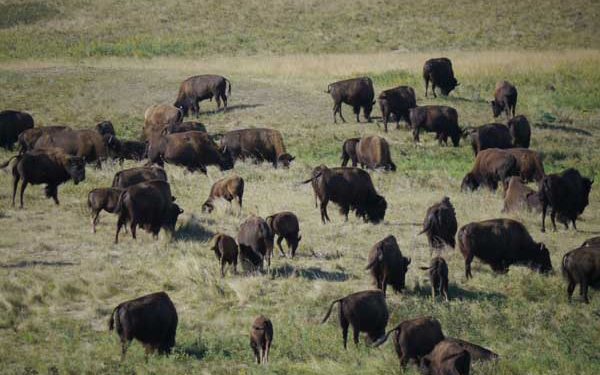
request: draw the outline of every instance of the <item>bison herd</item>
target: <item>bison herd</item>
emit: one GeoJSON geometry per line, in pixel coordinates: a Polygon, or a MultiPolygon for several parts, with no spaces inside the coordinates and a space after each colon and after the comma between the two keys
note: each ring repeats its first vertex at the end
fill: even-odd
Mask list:
{"type": "MultiPolygon", "coordinates": [[[[45,184],[45,194],[59,204],[57,187],[70,179],[76,184],[85,179],[85,163],[93,163],[98,168],[105,159],[148,161],[146,165],[118,171],[111,186],[96,188],[89,192],[87,200],[94,234],[101,210],[117,215],[117,226],[114,241],[118,243],[120,230],[128,227],[134,240],[138,226],[157,238],[161,229],[172,233],[183,210],[177,203],[163,166],[167,163],[206,174],[208,165],[224,171],[233,169],[237,160],[251,159],[270,163],[275,167],[288,167],[294,158],[286,149],[281,132],[274,129],[254,128],[233,130],[218,136],[208,134],[202,122],[182,120],[190,114],[199,117],[201,100],[213,99],[226,110],[232,85],[227,78],[214,75],[199,75],[187,79],[181,85],[174,105],[163,104],[153,105],[146,110],[140,140],[118,139],[111,121],[104,121],[90,129],[73,129],[67,126],[34,127],[33,118],[25,112],[0,111],[0,146],[10,150],[18,142],[20,152],[1,166],[11,166],[13,178],[13,207],[20,180],[20,208],[27,184],[45,184]]],[[[461,128],[456,108],[437,105],[418,106],[414,88],[402,85],[383,91],[378,97],[385,130],[392,115],[398,129],[400,118],[412,129],[414,141],[418,143],[421,132],[432,132],[440,144],[447,144],[449,138],[456,148],[462,138],[469,138],[475,157],[473,167],[462,179],[461,191],[504,188],[504,211],[526,209],[541,212],[543,232],[547,210],[556,231],[555,219],[576,229],[576,221],[586,208],[593,181],[574,169],[546,175],[540,153],[530,149],[531,130],[527,117],[516,115],[517,89],[508,81],[500,81],[496,87],[491,105],[494,118],[505,112],[507,124],[493,123],[474,128],[461,128]],[[527,185],[528,181],[538,183],[538,192],[527,185]]],[[[345,348],[349,329],[352,325],[354,342],[358,344],[360,331],[366,333],[368,345],[379,346],[392,334],[395,350],[403,368],[412,360],[426,374],[469,374],[471,361],[497,359],[498,355],[482,347],[444,335],[440,323],[429,316],[405,321],[386,332],[389,314],[385,298],[388,284],[396,292],[402,292],[411,260],[403,255],[395,237],[390,235],[373,245],[366,264],[377,290],[361,291],[333,301],[323,321],[328,319],[335,304],[339,306],[339,319],[345,348]]],[[[447,196],[427,210],[422,229],[433,252],[457,246],[464,258],[466,279],[472,278],[471,263],[475,257],[489,265],[494,272],[506,273],[511,265],[523,265],[542,273],[553,271],[549,251],[545,245],[534,240],[522,223],[508,219],[494,219],[458,226],[455,209],[447,196]]],[[[342,167],[316,166],[304,184],[311,184],[323,224],[330,221],[327,209],[329,201],[337,204],[346,221],[351,210],[366,222],[376,224],[383,221],[388,207],[387,201],[376,189],[369,173],[362,168],[396,171],[388,142],[382,136],[373,135],[344,140],[342,147],[342,167]]],[[[301,238],[299,217],[287,210],[266,217],[250,216],[240,225],[236,238],[221,232],[212,238],[212,248],[219,262],[222,278],[228,265],[237,273],[238,262],[246,269],[261,271],[270,267],[275,241],[282,256],[287,256],[281,244],[286,241],[290,257],[295,257],[301,238]]],[[[167,294],[162,291],[119,304],[110,316],[109,328],[116,330],[121,340],[123,357],[131,340],[138,339],[149,352],[169,353],[174,346],[178,319],[175,306],[167,294]]],[[[569,301],[578,283],[585,302],[589,302],[588,287],[600,287],[600,240],[593,238],[564,256],[561,269],[566,279],[569,301]]],[[[327,89],[334,102],[333,118],[336,123],[338,114],[343,122],[342,103],[351,105],[358,123],[361,108],[366,120],[370,122],[375,99],[373,82],[368,76],[331,83],[327,89]]],[[[448,58],[426,60],[423,70],[426,97],[430,87],[435,98],[437,89],[445,96],[459,85],[448,58]]],[[[235,201],[241,214],[245,182],[243,178],[231,173],[214,183],[201,211],[211,214],[217,200],[235,201]]],[[[271,319],[261,315],[252,323],[250,341],[257,363],[267,363],[274,331],[271,319]]],[[[435,256],[427,268],[433,298],[437,294],[448,300],[448,265],[442,256],[435,256]]]]}

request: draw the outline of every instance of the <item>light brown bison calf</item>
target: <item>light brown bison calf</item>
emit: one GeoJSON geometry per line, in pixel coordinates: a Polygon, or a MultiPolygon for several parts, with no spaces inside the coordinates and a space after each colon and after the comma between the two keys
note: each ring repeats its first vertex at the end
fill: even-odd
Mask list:
{"type": "Polygon", "coordinates": [[[290,249],[290,255],[293,259],[301,239],[299,235],[299,222],[297,217],[294,213],[287,211],[283,212],[277,213],[266,218],[266,221],[271,229],[273,235],[277,235],[278,237],[276,242],[280,251],[281,255],[285,257],[285,252],[283,251],[281,243],[285,239],[289,249],[290,249]]]}
{"type": "Polygon", "coordinates": [[[213,238],[213,247],[211,248],[215,253],[220,262],[221,276],[224,277],[224,269],[226,264],[232,264],[234,269],[234,273],[237,273],[238,250],[238,246],[234,239],[230,236],[224,234],[218,233],[213,238]]]}
{"type": "Polygon", "coordinates": [[[236,200],[239,206],[241,214],[242,206],[242,202],[244,190],[244,179],[236,175],[230,175],[232,176],[225,177],[215,182],[212,187],[208,198],[205,202],[202,207],[203,212],[211,213],[214,209],[214,200],[221,198],[229,202],[236,200]]]}
{"type": "Polygon", "coordinates": [[[432,259],[429,267],[420,267],[424,270],[428,270],[432,293],[432,298],[435,299],[436,291],[445,298],[446,301],[448,301],[448,283],[449,285],[448,276],[448,267],[446,261],[441,257],[436,257],[432,259]]]}
{"type": "Polygon", "coordinates": [[[499,81],[496,85],[494,95],[494,99],[490,102],[492,109],[494,117],[498,117],[504,111],[506,115],[507,119],[515,116],[515,112],[517,103],[517,99],[518,95],[517,90],[514,85],[513,85],[507,81],[499,81]]]}
{"type": "Polygon", "coordinates": [[[88,194],[88,198],[87,203],[92,215],[92,232],[96,234],[96,226],[99,221],[99,213],[103,210],[109,213],[118,213],[118,203],[120,195],[125,190],[118,188],[97,188],[92,190],[88,194]]]}
{"type": "Polygon", "coordinates": [[[273,326],[271,320],[262,315],[257,317],[252,325],[250,336],[250,344],[258,364],[267,364],[269,359],[269,354],[273,338],[273,326]]]}

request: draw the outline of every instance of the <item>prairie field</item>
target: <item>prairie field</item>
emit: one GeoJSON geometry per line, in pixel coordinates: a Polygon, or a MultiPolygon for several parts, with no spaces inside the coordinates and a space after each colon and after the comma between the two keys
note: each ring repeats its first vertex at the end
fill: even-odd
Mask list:
{"type": "MultiPolygon", "coordinates": [[[[351,344],[344,350],[336,313],[326,324],[319,324],[332,300],[357,291],[374,288],[366,266],[369,249],[390,233],[397,238],[403,254],[412,258],[404,293],[388,292],[389,328],[406,319],[427,315],[440,319],[445,334],[486,346],[502,356],[496,363],[474,363],[472,374],[600,374],[600,292],[591,290],[591,304],[584,304],[576,291],[573,303],[567,303],[566,284],[560,272],[561,257],[590,237],[600,235],[600,189],[593,185],[589,205],[578,222],[578,229],[541,232],[541,215],[525,212],[502,214],[502,191],[460,192],[460,182],[475,160],[470,145],[463,139],[459,148],[438,146],[432,134],[423,134],[418,145],[404,127],[384,133],[377,105],[373,123],[355,123],[349,106],[342,107],[348,123],[332,124],[332,99],[324,92],[331,81],[362,75],[371,76],[377,92],[402,84],[415,87],[418,105],[441,104],[457,108],[462,128],[494,122],[489,103],[496,81],[507,78],[519,89],[518,113],[526,115],[532,125],[532,149],[542,152],[546,174],[574,167],[600,182],[600,52],[597,1],[524,1],[493,4],[498,8],[474,1],[439,2],[437,14],[430,13],[433,2],[333,1],[213,2],[153,1],[133,2],[68,0],[54,1],[0,2],[0,108],[31,112],[37,126],[60,124],[86,129],[105,119],[112,120],[119,138],[139,139],[146,107],[156,103],[173,103],[181,80],[197,73],[224,74],[233,83],[228,112],[217,111],[215,102],[202,102],[200,119],[211,134],[249,127],[268,127],[280,130],[290,153],[297,157],[289,169],[275,169],[269,164],[238,162],[230,173],[209,166],[207,176],[167,164],[166,169],[177,203],[185,210],[171,239],[162,232],[158,240],[139,230],[137,241],[126,233],[115,246],[116,216],[103,212],[97,234],[92,234],[86,194],[95,187],[109,186],[116,171],[142,163],[105,161],[100,170],[88,165],[85,180],[76,186],[71,181],[59,187],[60,206],[45,197],[41,185],[27,187],[24,210],[11,207],[12,178],[7,168],[0,174],[0,374],[266,374],[342,374],[419,373],[413,365],[402,372],[391,341],[378,348],[351,344]],[[427,207],[448,195],[455,207],[459,224],[506,216],[523,222],[536,241],[544,242],[550,250],[554,272],[546,276],[516,265],[504,276],[475,260],[472,280],[465,280],[463,258],[457,248],[443,252],[450,269],[450,301],[432,300],[425,271],[418,268],[429,264],[430,250],[425,235],[418,235],[427,207]],[[339,166],[343,139],[370,134],[383,135],[390,144],[397,172],[370,171],[376,189],[389,202],[385,220],[379,225],[367,224],[352,215],[346,223],[333,204],[328,207],[332,222],[322,225],[310,184],[301,184],[317,165],[339,166]],[[299,216],[302,238],[296,259],[274,256],[270,273],[220,276],[218,262],[209,245],[217,231],[235,236],[240,223],[251,213],[265,217],[287,209],[299,216]],[[177,343],[171,356],[145,356],[143,347],[135,340],[122,362],[118,335],[108,331],[108,317],[118,303],[162,289],[169,294],[179,312],[177,343]],[[441,55],[451,58],[460,85],[449,97],[425,98],[421,71],[424,60],[441,55]],[[212,215],[200,211],[214,181],[233,172],[246,180],[243,210],[220,201],[212,215]],[[250,324],[259,313],[272,318],[275,334],[268,367],[255,365],[249,343],[250,324]],[[497,33],[508,28],[506,39],[497,33]]],[[[0,150],[0,163],[15,153],[0,150]]]]}

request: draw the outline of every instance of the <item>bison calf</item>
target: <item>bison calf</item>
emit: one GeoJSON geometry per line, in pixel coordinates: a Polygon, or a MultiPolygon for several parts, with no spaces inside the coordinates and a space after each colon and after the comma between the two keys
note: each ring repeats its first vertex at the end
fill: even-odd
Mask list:
{"type": "Polygon", "coordinates": [[[384,297],[386,293],[387,285],[391,285],[395,292],[400,292],[405,286],[405,276],[411,262],[410,258],[403,257],[396,239],[393,235],[390,235],[377,243],[371,248],[368,259],[368,264],[366,269],[370,271],[377,288],[383,291],[384,297]]]}
{"type": "Polygon", "coordinates": [[[250,336],[250,344],[258,364],[268,364],[270,348],[273,340],[273,326],[271,320],[262,315],[255,319],[252,325],[250,336]]]}
{"type": "Polygon", "coordinates": [[[96,225],[98,224],[100,212],[103,210],[109,213],[118,213],[118,204],[119,198],[123,191],[123,189],[117,188],[99,188],[91,190],[88,194],[88,198],[87,203],[92,215],[92,232],[96,234],[96,225]]]}
{"type": "Polygon", "coordinates": [[[432,249],[442,249],[446,245],[447,245],[454,249],[455,243],[455,237],[457,229],[457,221],[454,208],[448,197],[444,197],[441,202],[435,204],[428,208],[423,224],[423,230],[418,234],[426,233],[429,244],[432,249]]]}
{"type": "Polygon", "coordinates": [[[277,235],[278,237],[276,242],[282,256],[285,256],[285,252],[283,251],[281,243],[285,239],[289,249],[290,249],[290,255],[293,259],[301,239],[299,235],[299,222],[297,217],[293,212],[285,211],[270,216],[265,219],[271,229],[273,235],[277,235]]]}
{"type": "Polygon", "coordinates": [[[359,142],[360,142],[360,138],[351,138],[345,140],[342,147],[342,157],[341,155],[342,162],[341,166],[346,167],[349,161],[352,160],[352,167],[356,167],[358,164],[358,160],[357,153],[356,149],[359,142]]]}
{"type": "Polygon", "coordinates": [[[531,136],[531,128],[528,120],[524,115],[520,115],[510,119],[507,124],[511,135],[514,147],[529,148],[531,136]]]}
{"type": "Polygon", "coordinates": [[[234,273],[238,274],[237,273],[238,251],[238,246],[234,239],[230,236],[224,234],[218,233],[213,238],[213,247],[211,248],[215,253],[216,256],[220,263],[221,275],[223,277],[225,276],[224,271],[225,265],[229,264],[233,265],[234,273]]]}
{"type": "Polygon", "coordinates": [[[435,346],[431,353],[422,358],[420,364],[420,370],[423,375],[470,375],[471,357],[469,352],[456,342],[449,340],[443,340],[435,346]]]}
{"type": "Polygon", "coordinates": [[[580,286],[580,294],[583,298],[585,303],[589,303],[588,292],[588,286],[600,290],[600,247],[593,244],[589,245],[585,244],[581,247],[569,252],[563,257],[562,264],[562,272],[568,282],[567,292],[569,301],[571,303],[573,291],[578,283],[580,286]]]}
{"type": "Polygon", "coordinates": [[[448,288],[449,284],[448,277],[448,267],[446,261],[441,257],[436,257],[432,259],[429,267],[420,267],[424,270],[428,270],[430,283],[431,284],[432,298],[435,299],[436,291],[445,298],[446,302],[449,300],[448,293],[448,288]]]}
{"type": "Polygon", "coordinates": [[[504,111],[508,120],[511,118],[511,112],[514,118],[517,102],[517,91],[514,85],[506,81],[499,81],[496,85],[494,95],[494,99],[490,102],[492,109],[494,117],[498,117],[504,111]]]}
{"type": "Polygon", "coordinates": [[[229,202],[236,200],[239,206],[241,214],[242,206],[242,202],[244,190],[244,179],[236,175],[231,175],[215,182],[212,187],[208,198],[202,206],[202,211],[210,213],[214,210],[214,200],[221,198],[229,202]]]}
{"type": "Polygon", "coordinates": [[[240,226],[237,238],[240,253],[242,260],[255,266],[262,268],[264,260],[266,259],[268,268],[270,268],[271,258],[273,250],[273,234],[269,226],[265,220],[260,217],[254,215],[245,220],[240,226]]]}

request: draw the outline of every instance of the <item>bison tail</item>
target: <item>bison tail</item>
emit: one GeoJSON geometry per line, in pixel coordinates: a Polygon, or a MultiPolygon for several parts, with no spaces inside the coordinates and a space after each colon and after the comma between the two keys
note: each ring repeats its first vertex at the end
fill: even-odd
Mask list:
{"type": "Polygon", "coordinates": [[[569,261],[569,253],[568,253],[563,256],[561,268],[563,276],[566,278],[570,278],[569,269],[568,271],[569,261]]]}
{"type": "Polygon", "coordinates": [[[400,329],[401,327],[400,323],[399,325],[385,333],[385,335],[384,335],[374,342],[373,342],[371,346],[374,347],[378,347],[386,342],[388,338],[391,333],[400,329]]]}
{"type": "MultiPolygon", "coordinates": [[[[121,305],[119,305],[115,307],[112,312],[108,323],[108,327],[109,331],[112,331],[114,329],[115,325],[115,315],[117,312],[117,311],[121,305]]],[[[119,318],[117,315],[116,323],[117,331],[119,331],[120,323],[119,318]]]]}
{"type": "Polygon", "coordinates": [[[305,184],[310,182],[317,178],[319,178],[322,174],[321,170],[320,172],[317,173],[317,174],[306,180],[301,182],[301,184],[305,184]]]}
{"type": "Polygon", "coordinates": [[[333,307],[336,303],[340,302],[344,299],[342,298],[343,299],[338,299],[333,301],[330,306],[328,311],[327,312],[325,316],[321,322],[321,324],[324,324],[328,319],[331,314],[333,307]]]}
{"type": "Polygon", "coordinates": [[[228,96],[232,95],[231,94],[231,83],[226,77],[225,80],[227,82],[228,86],[228,96]]]}

